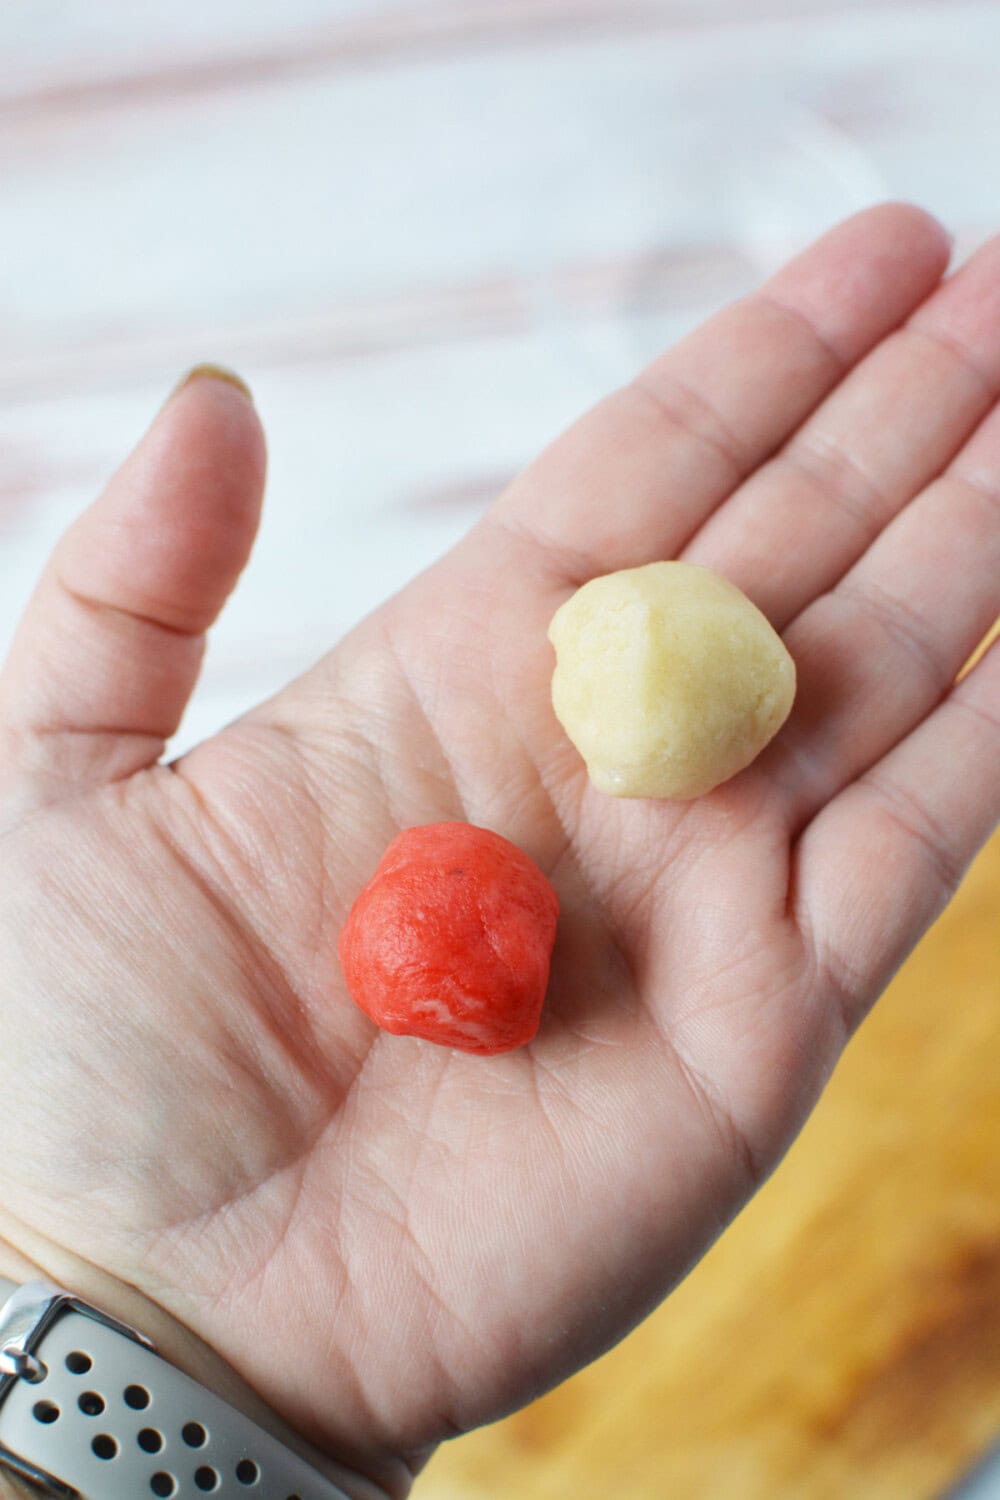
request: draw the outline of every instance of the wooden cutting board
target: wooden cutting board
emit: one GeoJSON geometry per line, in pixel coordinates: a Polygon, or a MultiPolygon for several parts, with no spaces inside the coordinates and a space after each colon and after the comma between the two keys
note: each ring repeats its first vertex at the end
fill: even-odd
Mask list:
{"type": "Polygon", "coordinates": [[[909,961],[852,1044],[810,1123],[774,1177],[671,1299],[616,1350],[522,1413],[441,1449],[417,1488],[422,1500],[610,1500],[931,1500],[944,1492],[1000,1435],[1000,834],[975,862],[957,898],[909,961]]]}

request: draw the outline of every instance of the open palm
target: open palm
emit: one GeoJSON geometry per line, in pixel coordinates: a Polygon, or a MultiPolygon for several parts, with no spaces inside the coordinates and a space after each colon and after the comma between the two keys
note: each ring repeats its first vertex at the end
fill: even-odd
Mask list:
{"type": "Polygon", "coordinates": [[[401,1491],[404,1459],[526,1400],[608,1346],[664,1295],[769,1172],[810,1108],[853,1027],[949,897],[1000,808],[1000,659],[994,650],[956,687],[954,677],[997,613],[1000,564],[1000,244],[991,245],[942,285],[948,250],[938,226],[914,209],[885,206],[841,225],[752,297],[719,315],[581,421],[517,481],[467,539],[283,693],[169,767],[157,763],[193,685],[203,640],[250,548],[262,483],[264,450],[251,404],[229,384],[203,377],[176,395],[106,494],[63,540],[27,615],[0,686],[0,1012],[5,1062],[0,1234],[43,1266],[72,1254],[138,1289],[206,1340],[301,1433],[401,1491]],[[573,588],[598,573],[677,555],[716,568],[744,589],[782,633],[798,665],[799,693],[790,722],[753,768],[692,804],[615,801],[593,791],[550,709],[547,621],[573,588]],[[526,849],[557,885],[563,910],[543,1026],[530,1047],[487,1060],[380,1033],[347,998],[335,944],[349,906],[399,828],[452,818],[492,827],[526,849]]]}

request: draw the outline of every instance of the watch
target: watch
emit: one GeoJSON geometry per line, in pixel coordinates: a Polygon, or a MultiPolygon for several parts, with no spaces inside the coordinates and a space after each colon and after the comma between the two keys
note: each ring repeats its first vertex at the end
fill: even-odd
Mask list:
{"type": "Polygon", "coordinates": [[[19,1286],[0,1277],[0,1463],[54,1495],[92,1500],[144,1500],[150,1496],[193,1500],[206,1494],[238,1500],[348,1500],[343,1491],[285,1444],[156,1353],[153,1343],[143,1334],[61,1287],[40,1280],[19,1286]]]}

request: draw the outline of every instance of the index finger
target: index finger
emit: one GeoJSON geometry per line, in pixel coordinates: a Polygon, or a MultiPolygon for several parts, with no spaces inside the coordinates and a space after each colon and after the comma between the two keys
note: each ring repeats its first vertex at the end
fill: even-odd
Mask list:
{"type": "Polygon", "coordinates": [[[676,555],[701,524],[749,473],[770,457],[855,364],[910,314],[938,283],[949,261],[949,239],[941,225],[918,207],[888,203],[860,213],[835,227],[748,297],[714,316],[577,422],[515,481],[490,514],[493,521],[530,537],[543,548],[553,575],[574,584],[600,573],[676,555]]]}

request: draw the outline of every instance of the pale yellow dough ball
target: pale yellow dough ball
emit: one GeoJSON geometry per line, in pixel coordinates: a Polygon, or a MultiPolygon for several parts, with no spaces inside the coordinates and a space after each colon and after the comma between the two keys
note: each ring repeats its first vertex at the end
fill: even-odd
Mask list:
{"type": "Polygon", "coordinates": [[[552,702],[559,721],[586,762],[591,782],[602,791],[622,797],[689,799],[703,795],[745,768],[773,737],[788,716],[795,694],[795,665],[779,637],[763,615],[737,588],[707,568],[678,562],[660,562],[599,577],[582,586],[556,613],[548,630],[558,658],[552,682],[552,702]]]}

